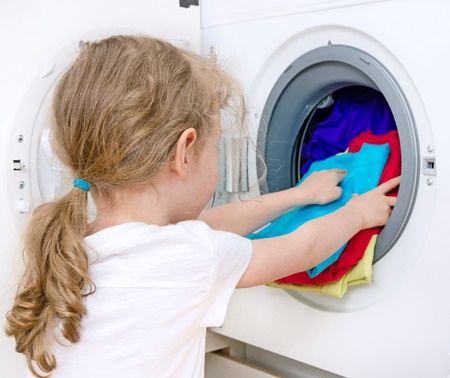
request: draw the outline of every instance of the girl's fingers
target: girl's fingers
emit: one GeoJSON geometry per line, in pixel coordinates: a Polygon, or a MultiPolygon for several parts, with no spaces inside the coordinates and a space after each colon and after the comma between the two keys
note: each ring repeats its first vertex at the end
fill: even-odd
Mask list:
{"type": "Polygon", "coordinates": [[[399,186],[400,182],[401,176],[399,176],[389,180],[382,184],[377,187],[377,190],[385,194],[389,192],[393,189],[399,186]]]}
{"type": "Polygon", "coordinates": [[[341,169],[337,168],[333,168],[329,170],[337,173],[338,177],[338,183],[342,182],[343,180],[346,176],[348,171],[346,170],[341,169]]]}
{"type": "Polygon", "coordinates": [[[390,207],[394,207],[396,203],[397,199],[397,197],[393,197],[387,196],[386,199],[387,197],[387,201],[390,207]]]}

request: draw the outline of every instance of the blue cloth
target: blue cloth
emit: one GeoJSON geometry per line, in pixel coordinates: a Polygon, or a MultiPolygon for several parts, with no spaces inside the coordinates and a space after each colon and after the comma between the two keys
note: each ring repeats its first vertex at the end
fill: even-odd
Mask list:
{"type": "MultiPolygon", "coordinates": [[[[295,230],[300,226],[310,220],[330,213],[345,205],[354,193],[358,194],[362,194],[376,187],[377,186],[390,152],[389,144],[377,145],[364,144],[359,152],[336,155],[324,160],[314,162],[307,173],[300,181],[297,186],[301,184],[305,178],[315,171],[336,168],[344,169],[348,171],[346,176],[340,185],[343,190],[342,196],[337,200],[324,205],[310,205],[296,209],[283,215],[266,227],[255,233],[248,235],[247,238],[252,239],[268,238],[287,234],[295,230]]],[[[327,259],[308,271],[309,276],[313,278],[338,259],[346,244],[346,243],[327,259]]]]}

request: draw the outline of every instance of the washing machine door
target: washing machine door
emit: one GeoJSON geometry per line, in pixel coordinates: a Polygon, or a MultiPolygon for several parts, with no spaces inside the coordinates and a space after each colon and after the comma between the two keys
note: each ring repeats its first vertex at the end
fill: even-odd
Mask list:
{"type": "MultiPolygon", "coordinates": [[[[339,153],[339,144],[354,138],[363,131],[375,136],[392,131],[397,132],[400,141],[401,169],[402,179],[395,208],[387,224],[378,236],[373,259],[374,264],[386,255],[400,238],[410,218],[415,204],[421,165],[416,123],[407,99],[395,78],[383,64],[371,55],[355,47],[331,44],[308,51],[290,64],[275,83],[264,106],[258,131],[258,145],[264,157],[264,165],[260,160],[258,171],[266,174],[262,187],[263,192],[279,191],[294,186],[306,171],[305,167],[315,159],[315,150],[320,150],[319,159],[339,153]]],[[[351,300],[349,295],[339,299],[292,289],[293,285],[285,285],[290,295],[316,308],[334,311],[352,311],[378,301],[379,293],[369,296],[366,289],[358,300],[351,300]]],[[[434,158],[429,158],[427,175],[434,176],[434,158]]]]}
{"type": "MultiPolygon", "coordinates": [[[[286,70],[273,87],[264,108],[258,135],[259,146],[266,158],[264,166],[259,160],[259,173],[267,167],[267,177],[263,184],[263,192],[277,191],[294,186],[307,170],[303,167],[315,159],[322,159],[336,153],[342,152],[340,144],[352,139],[363,130],[376,136],[391,131],[397,131],[401,143],[402,181],[399,198],[388,224],[378,238],[374,259],[375,263],[387,254],[400,236],[408,221],[415,201],[420,170],[419,145],[416,124],[407,99],[395,79],[378,60],[361,50],[350,46],[330,44],[310,51],[300,57],[286,70]],[[315,130],[316,127],[329,127],[324,131],[315,130]],[[338,97],[339,104],[334,103],[334,97],[338,97]],[[279,161],[288,163],[280,166],[279,161]],[[339,122],[332,117],[339,117],[339,122]],[[320,149],[320,154],[313,152],[320,149]]],[[[430,159],[429,175],[433,174],[434,159],[430,159]]]]}

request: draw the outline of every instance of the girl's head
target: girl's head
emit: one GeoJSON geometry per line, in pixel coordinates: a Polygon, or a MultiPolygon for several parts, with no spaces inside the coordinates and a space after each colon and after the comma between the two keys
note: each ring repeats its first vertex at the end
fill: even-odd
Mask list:
{"type": "MultiPolygon", "coordinates": [[[[55,90],[53,106],[52,138],[53,148],[60,159],[72,172],[73,176],[90,182],[94,198],[111,199],[115,189],[131,185],[150,183],[173,158],[178,141],[186,130],[195,130],[197,151],[203,152],[202,142],[212,135],[217,136],[219,109],[239,109],[235,114],[241,122],[244,114],[242,96],[235,83],[209,59],[177,48],[161,40],[140,36],[114,36],[97,42],[81,44],[81,54],[62,77],[55,90]]],[[[25,354],[31,370],[37,375],[37,371],[50,372],[57,366],[50,347],[56,323],[64,338],[75,344],[80,338],[81,320],[86,311],[83,297],[92,293],[95,287],[88,274],[89,262],[83,241],[87,231],[87,192],[74,187],[66,196],[53,202],[44,203],[35,209],[24,239],[24,247],[26,268],[18,289],[13,307],[7,316],[6,334],[16,338],[16,350],[25,354]]]]}
{"type": "Polygon", "coordinates": [[[147,37],[129,36],[114,36],[97,42],[81,44],[81,52],[78,58],[61,79],[56,89],[53,106],[54,125],[53,130],[53,141],[55,151],[64,164],[72,170],[74,176],[90,182],[94,193],[108,194],[112,188],[149,181],[171,160],[177,140],[185,129],[193,127],[200,142],[211,132],[212,125],[217,125],[218,109],[227,107],[235,99],[242,104],[235,82],[207,58],[176,48],[168,42],[147,37]]]}

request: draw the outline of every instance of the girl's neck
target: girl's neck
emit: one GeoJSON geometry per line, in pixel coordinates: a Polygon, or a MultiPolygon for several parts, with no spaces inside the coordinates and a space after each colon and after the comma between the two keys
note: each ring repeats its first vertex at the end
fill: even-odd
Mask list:
{"type": "Polygon", "coordinates": [[[168,211],[168,207],[164,205],[165,201],[164,196],[160,196],[158,190],[149,184],[144,185],[133,186],[117,189],[113,192],[113,200],[101,198],[96,199],[96,203],[97,211],[95,220],[89,225],[88,234],[92,234],[104,229],[121,224],[133,222],[140,222],[162,226],[170,223],[170,217],[168,211]]]}

